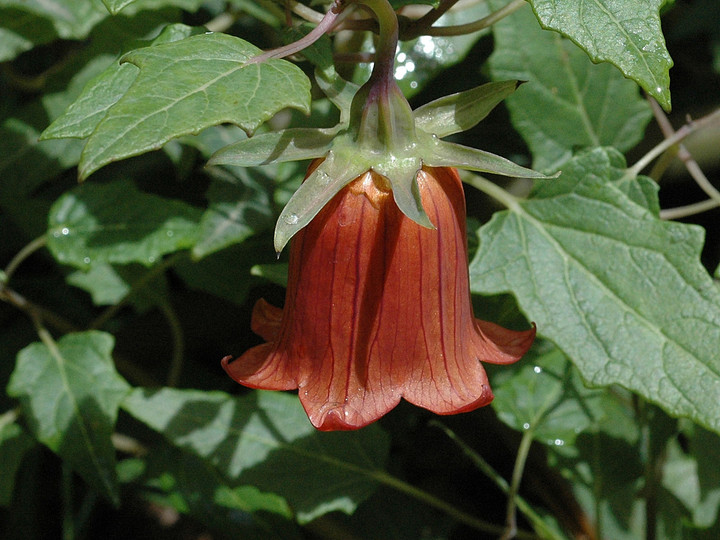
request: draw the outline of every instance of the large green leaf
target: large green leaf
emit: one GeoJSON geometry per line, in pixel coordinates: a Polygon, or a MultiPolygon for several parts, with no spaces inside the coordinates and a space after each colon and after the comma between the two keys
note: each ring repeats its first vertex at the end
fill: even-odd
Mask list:
{"type": "Polygon", "coordinates": [[[80,268],[89,268],[92,263],[106,263],[125,264],[136,262],[152,267],[165,254],[193,247],[198,237],[201,212],[188,204],[141,192],[130,181],[118,180],[105,184],[82,184],[62,196],[53,204],[49,217],[47,237],[48,247],[58,261],[80,268]]]}
{"type": "Polygon", "coordinates": [[[583,377],[593,385],[619,384],[662,406],[671,415],[686,416],[716,432],[720,431],[720,417],[717,413],[720,392],[720,292],[698,260],[704,236],[699,227],[659,220],[654,213],[630,199],[616,182],[625,174],[623,157],[613,150],[596,149],[570,161],[559,179],[539,182],[540,188],[533,199],[512,204],[510,210],[496,214],[480,231],[480,247],[471,265],[472,290],[485,293],[512,291],[529,318],[537,323],[539,332],[557,344],[580,370],[583,377]]]}
{"type": "MultiPolygon", "coordinates": [[[[129,63],[120,64],[119,60],[112,63],[89,81],[75,101],[68,107],[66,111],[44,130],[41,139],[65,138],[69,137],[86,138],[90,136],[107,113],[108,109],[118,101],[127,91],[137,77],[138,67],[129,63]]],[[[177,41],[201,33],[203,29],[179,24],[170,24],[154,39],[147,46],[152,46],[177,41]]]]}
{"type": "Polygon", "coordinates": [[[666,48],[660,21],[659,10],[668,0],[594,0],[590,1],[564,0],[529,0],[541,24],[546,28],[558,31],[571,39],[587,52],[590,58],[595,62],[607,61],[615,65],[628,77],[634,80],[665,107],[670,109],[669,69],[674,65],[666,48]]]}
{"type": "Polygon", "coordinates": [[[36,438],[58,454],[91,485],[115,503],[120,502],[115,470],[115,452],[110,438],[115,424],[119,405],[131,387],[117,374],[111,356],[114,340],[111,335],[96,331],[89,332],[68,334],[57,342],[33,343],[18,353],[16,367],[10,379],[7,392],[21,401],[23,414],[36,438]]]}
{"type": "Polygon", "coordinates": [[[262,491],[284,496],[295,510],[300,521],[305,522],[330,511],[339,510],[349,513],[372,492],[375,486],[370,474],[382,469],[388,450],[388,440],[378,426],[371,426],[360,431],[325,433],[315,430],[309,422],[296,396],[274,392],[255,392],[239,399],[220,392],[185,391],[169,389],[153,390],[137,389],[124,401],[123,409],[162,434],[174,444],[202,458],[222,473],[231,485],[253,485],[262,491]]]}
{"type": "Polygon", "coordinates": [[[651,114],[649,107],[640,96],[636,85],[623,77],[617,69],[608,64],[594,65],[577,46],[556,33],[543,30],[539,27],[529,8],[524,8],[493,26],[496,47],[490,59],[492,77],[497,80],[514,79],[528,81],[506,100],[513,125],[526,141],[533,155],[533,167],[540,170],[557,169],[579,147],[612,146],[622,151],[632,148],[640,139],[651,114]]]}
{"type": "Polygon", "coordinates": [[[198,133],[207,127],[227,122],[236,124],[250,133],[281,109],[291,107],[310,112],[310,81],[298,67],[284,60],[272,60],[259,64],[246,64],[247,60],[261,51],[254,46],[238,38],[223,34],[207,33],[178,41],[136,50],[123,58],[140,68],[137,77],[124,95],[112,105],[90,136],[82,154],[79,167],[81,179],[108,163],[159,148],[171,139],[184,135],[198,133]]]}

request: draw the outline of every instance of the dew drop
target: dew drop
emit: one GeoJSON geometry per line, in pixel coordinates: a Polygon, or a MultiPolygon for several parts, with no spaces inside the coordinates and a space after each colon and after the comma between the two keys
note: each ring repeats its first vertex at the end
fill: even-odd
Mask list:
{"type": "Polygon", "coordinates": [[[530,429],[530,424],[526,422],[527,423],[524,423],[522,427],[526,430],[530,429]]]}
{"type": "Polygon", "coordinates": [[[61,236],[59,232],[55,231],[53,234],[54,239],[55,238],[59,238],[61,236]]]}
{"type": "Polygon", "coordinates": [[[542,368],[539,366],[534,366],[533,369],[534,373],[539,374],[542,372],[542,368]]]}
{"type": "Polygon", "coordinates": [[[61,230],[62,235],[68,235],[70,232],[69,228],[65,227],[61,230]]]}
{"type": "Polygon", "coordinates": [[[330,176],[326,173],[323,171],[318,171],[317,176],[317,182],[323,185],[327,185],[330,181],[330,176]]]}
{"type": "Polygon", "coordinates": [[[284,221],[289,225],[294,225],[298,223],[299,221],[299,216],[296,214],[288,214],[290,215],[285,216],[284,221]]]}
{"type": "Polygon", "coordinates": [[[84,256],[83,261],[85,264],[90,264],[91,260],[89,257],[85,257],[84,256]]]}
{"type": "Polygon", "coordinates": [[[554,441],[554,445],[558,446],[562,446],[565,444],[564,440],[560,439],[555,439],[554,441]]]}
{"type": "Polygon", "coordinates": [[[150,263],[154,263],[156,259],[155,258],[154,256],[149,256],[148,258],[148,262],[150,263]]]}
{"type": "Polygon", "coordinates": [[[166,233],[166,234],[168,237],[172,237],[174,236],[174,232],[170,230],[169,229],[166,233]]]}

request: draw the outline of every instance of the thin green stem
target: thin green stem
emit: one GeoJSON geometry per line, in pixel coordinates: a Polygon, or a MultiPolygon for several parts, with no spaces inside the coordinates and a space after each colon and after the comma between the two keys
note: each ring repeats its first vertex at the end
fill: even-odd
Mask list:
{"type": "Polygon", "coordinates": [[[480,175],[464,171],[460,171],[461,177],[464,182],[470,185],[492,197],[509,209],[515,211],[520,211],[520,200],[501,187],[480,175]]]}
{"type": "Polygon", "coordinates": [[[181,323],[170,303],[167,301],[161,301],[158,306],[165,317],[171,330],[173,347],[170,368],[167,379],[167,386],[174,387],[178,385],[184,361],[184,335],[181,323]]]}
{"type": "Polygon", "coordinates": [[[339,15],[346,5],[346,0],[335,0],[329,10],[315,28],[302,38],[288,45],[271,50],[260,54],[253,57],[246,62],[246,65],[261,63],[270,59],[284,58],[300,51],[310,46],[328,32],[335,24],[339,15]]]}
{"type": "Polygon", "coordinates": [[[377,19],[379,27],[379,36],[376,51],[375,65],[373,66],[372,78],[377,79],[382,78],[393,79],[395,53],[398,41],[399,28],[397,16],[394,10],[387,0],[357,0],[357,4],[365,6],[371,10],[375,15],[377,19]]]}
{"type": "MultiPolygon", "coordinates": [[[[429,424],[442,430],[451,440],[457,444],[466,456],[470,458],[477,468],[481,471],[496,484],[499,489],[508,494],[510,490],[510,486],[506,480],[480,455],[455,434],[452,430],[437,420],[432,420],[429,424]]],[[[532,524],[534,529],[542,538],[550,540],[562,540],[564,538],[551,529],[546,524],[525,499],[516,493],[515,500],[516,498],[517,507],[532,524]]]]}
{"type": "Polygon", "coordinates": [[[532,443],[534,432],[533,425],[528,430],[524,431],[521,440],[515,462],[513,472],[511,483],[508,492],[508,500],[506,512],[506,529],[504,534],[502,535],[501,540],[508,540],[517,537],[517,528],[516,511],[519,489],[530,448],[532,443]]]}
{"type": "Polygon", "coordinates": [[[102,313],[89,325],[89,329],[100,329],[122,309],[133,295],[146,286],[153,280],[175,264],[181,257],[185,256],[185,252],[179,252],[163,260],[149,271],[140,279],[133,284],[131,290],[118,302],[108,308],[102,313]]]}
{"type": "Polygon", "coordinates": [[[627,174],[632,177],[636,176],[655,159],[673,147],[694,132],[698,130],[720,122],[720,108],[711,114],[689,123],[679,129],[670,136],[667,137],[642,157],[631,167],[627,170],[627,174]]]}
{"type": "Polygon", "coordinates": [[[16,270],[28,257],[46,245],[47,242],[45,234],[35,239],[25,246],[13,257],[4,270],[5,278],[5,283],[8,283],[16,270]]]}
{"type": "MultiPolygon", "coordinates": [[[[501,535],[505,528],[482,520],[464,512],[447,502],[442,500],[427,492],[417,488],[383,471],[373,471],[370,476],[377,481],[441,511],[457,521],[475,529],[493,535],[501,535]]],[[[534,539],[538,537],[526,531],[517,531],[516,537],[523,539],[534,539]]]]}
{"type": "Polygon", "coordinates": [[[441,17],[456,4],[458,0],[441,0],[438,7],[432,9],[424,15],[411,23],[404,29],[402,39],[405,40],[411,40],[423,34],[441,17]]]}
{"type": "MultiPolygon", "coordinates": [[[[720,192],[711,183],[707,178],[693,157],[684,145],[680,144],[677,150],[677,157],[685,164],[686,168],[699,187],[713,200],[720,203],[720,192]]],[[[655,99],[650,98],[651,107],[665,137],[672,137],[675,133],[673,128],[664,112],[655,99]]],[[[715,113],[720,113],[720,109],[715,113]]]]}
{"type": "Polygon", "coordinates": [[[470,34],[488,28],[499,21],[515,12],[526,4],[526,0],[513,0],[502,8],[481,19],[466,24],[441,27],[431,27],[425,30],[424,34],[432,36],[453,36],[470,34]]]}
{"type": "Polygon", "coordinates": [[[720,206],[720,202],[713,199],[709,199],[704,201],[688,205],[667,209],[660,210],[660,218],[666,220],[674,220],[694,215],[716,208],[720,206]]]}

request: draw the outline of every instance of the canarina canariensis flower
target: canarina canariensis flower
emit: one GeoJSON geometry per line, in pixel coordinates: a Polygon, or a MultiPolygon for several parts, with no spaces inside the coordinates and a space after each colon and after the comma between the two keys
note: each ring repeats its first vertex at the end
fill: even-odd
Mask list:
{"type": "Polygon", "coordinates": [[[422,204],[435,229],[425,228],[404,215],[395,203],[388,179],[370,170],[349,183],[292,239],[286,303],[282,310],[260,299],[253,312],[252,329],[268,342],[251,349],[235,360],[227,356],[222,364],[232,378],[247,387],[276,390],[299,389],[299,397],[313,425],[321,430],[343,430],[360,428],[378,419],[397,405],[401,398],[441,415],[470,411],[489,403],[494,398],[482,362],[505,364],[518,360],[532,344],[536,330],[514,331],[474,318],[469,289],[464,193],[457,171],[450,167],[423,167],[417,178],[422,204]]]}

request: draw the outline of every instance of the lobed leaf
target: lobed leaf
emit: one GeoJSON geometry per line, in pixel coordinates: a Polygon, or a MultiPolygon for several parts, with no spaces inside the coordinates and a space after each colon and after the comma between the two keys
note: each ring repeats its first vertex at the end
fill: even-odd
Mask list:
{"type": "Polygon", "coordinates": [[[79,165],[80,177],[85,178],[99,168],[111,162],[157,149],[170,140],[183,135],[196,134],[207,127],[227,122],[236,124],[249,133],[282,109],[290,106],[309,113],[310,87],[309,81],[299,68],[283,60],[272,60],[259,64],[245,64],[247,60],[261,51],[254,46],[238,38],[222,34],[206,33],[177,41],[136,50],[125,56],[124,60],[140,68],[136,79],[123,96],[110,107],[87,141],[79,165]]]}
{"type": "Polygon", "coordinates": [[[95,489],[118,505],[119,496],[115,468],[115,452],[110,438],[117,418],[118,407],[131,388],[116,372],[111,356],[115,339],[109,334],[96,331],[67,334],[57,342],[33,343],[18,353],[16,367],[11,376],[7,389],[8,394],[19,399],[23,408],[23,413],[35,437],[59,455],[95,489]]]}
{"type": "Polygon", "coordinates": [[[55,258],[60,262],[84,269],[95,263],[127,264],[133,262],[152,267],[163,255],[192,247],[198,239],[201,211],[181,201],[167,199],[138,191],[131,181],[117,180],[106,184],[83,184],[61,196],[52,206],[48,220],[47,243],[55,258]]]}
{"type": "Polygon", "coordinates": [[[529,0],[538,19],[544,28],[555,30],[568,37],[582,48],[594,62],[607,61],[618,67],[626,77],[634,80],[669,111],[670,107],[669,69],[674,65],[667,50],[660,22],[659,11],[667,0],[649,0],[641,2],[634,0],[595,0],[584,2],[573,0],[529,0]]]}
{"type": "Polygon", "coordinates": [[[576,46],[556,33],[541,30],[529,8],[520,10],[493,26],[496,47],[489,61],[492,77],[497,80],[515,79],[529,81],[505,100],[514,126],[526,141],[533,155],[533,168],[540,170],[555,170],[578,149],[587,147],[612,146],[621,151],[629,150],[640,140],[651,113],[648,105],[640,96],[636,85],[623,77],[615,67],[606,64],[596,65],[576,46]]]}
{"type": "MultiPolygon", "coordinates": [[[[41,139],[67,138],[67,137],[86,138],[90,136],[107,113],[108,109],[118,101],[127,91],[137,77],[138,68],[132,64],[115,61],[89,81],[75,101],[70,105],[64,113],[53,121],[41,134],[41,139]]],[[[148,46],[174,42],[204,32],[201,28],[187,26],[182,24],[169,24],[162,31],[148,46]]]]}
{"type": "Polygon", "coordinates": [[[388,440],[378,426],[370,426],[360,431],[323,433],[315,430],[309,422],[296,396],[275,392],[257,392],[241,397],[232,397],[224,393],[166,389],[156,390],[137,389],[122,404],[127,412],[162,434],[173,444],[201,458],[224,476],[229,486],[252,485],[264,492],[282,495],[295,510],[301,524],[336,509],[350,514],[376,487],[371,475],[382,467],[388,453],[388,440]]]}
{"type": "Polygon", "coordinates": [[[623,157],[610,150],[596,149],[570,161],[549,191],[498,214],[480,230],[480,247],[471,265],[471,288],[477,292],[512,291],[531,320],[536,322],[540,333],[555,342],[573,361],[589,384],[601,386],[618,384],[663,407],[671,415],[689,417],[712,430],[720,433],[720,418],[716,413],[720,392],[720,292],[698,260],[704,234],[699,227],[662,221],[645,207],[631,200],[615,183],[625,175],[623,157]]]}

